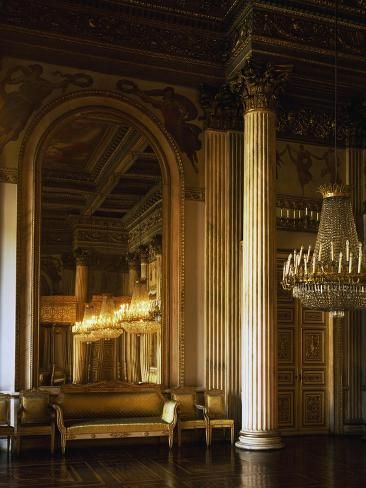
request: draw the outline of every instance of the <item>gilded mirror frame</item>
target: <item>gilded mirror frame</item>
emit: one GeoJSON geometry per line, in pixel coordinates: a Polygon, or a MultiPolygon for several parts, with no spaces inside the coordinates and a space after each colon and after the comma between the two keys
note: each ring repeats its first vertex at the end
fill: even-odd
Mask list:
{"type": "Polygon", "coordinates": [[[168,386],[183,384],[184,380],[184,177],[183,166],[179,152],[173,140],[155,115],[144,106],[114,92],[88,90],[60,97],[43,108],[29,126],[22,142],[19,159],[17,255],[17,301],[16,334],[16,389],[37,387],[39,367],[39,301],[41,212],[41,171],[42,151],[46,140],[56,123],[72,112],[95,109],[112,114],[131,124],[145,136],[158,157],[162,175],[163,213],[163,296],[162,307],[163,311],[162,384],[168,386]]]}

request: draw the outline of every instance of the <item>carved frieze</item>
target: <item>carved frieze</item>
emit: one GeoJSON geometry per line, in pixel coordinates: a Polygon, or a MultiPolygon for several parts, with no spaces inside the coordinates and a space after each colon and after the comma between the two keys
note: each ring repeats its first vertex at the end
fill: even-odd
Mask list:
{"type": "MultiPolygon", "coordinates": [[[[323,110],[316,110],[310,107],[298,107],[291,109],[285,109],[283,107],[278,111],[277,122],[277,129],[279,138],[301,138],[314,142],[329,143],[334,141],[334,112],[327,112],[323,110]]],[[[346,139],[346,118],[339,116],[337,123],[337,138],[340,143],[345,143],[346,139]]],[[[343,110],[340,109],[340,116],[343,110]]]]}
{"type": "MultiPolygon", "coordinates": [[[[253,36],[261,36],[261,41],[266,38],[271,39],[271,44],[275,38],[276,40],[287,41],[293,46],[298,45],[303,49],[304,45],[307,51],[311,51],[319,53],[326,51],[333,51],[335,47],[334,42],[334,36],[335,22],[333,17],[325,19],[324,17],[320,19],[318,15],[306,15],[301,12],[297,12],[274,9],[255,9],[253,19],[253,36]]],[[[339,22],[337,28],[337,48],[340,52],[360,56],[364,56],[364,52],[366,40],[366,27],[355,28],[355,25],[339,22]]]]}
{"type": "Polygon", "coordinates": [[[23,0],[8,0],[2,4],[0,12],[0,22],[23,28],[78,38],[87,39],[96,43],[106,43],[119,46],[125,46],[131,49],[187,58],[217,62],[221,61],[225,54],[225,45],[223,33],[210,31],[206,29],[187,29],[183,22],[168,23],[162,19],[152,19],[148,8],[143,16],[140,9],[134,12],[130,5],[122,10],[101,8],[91,13],[90,8],[84,8],[80,6],[73,8],[69,3],[67,8],[39,0],[33,0],[27,10],[23,0]]]}
{"type": "Polygon", "coordinates": [[[78,249],[97,250],[102,253],[104,252],[108,252],[116,254],[127,252],[127,233],[125,228],[121,222],[111,219],[80,217],[74,217],[69,219],[73,229],[73,245],[74,249],[78,249]]]}
{"type": "Polygon", "coordinates": [[[138,224],[134,226],[129,230],[128,239],[128,245],[129,249],[134,250],[142,244],[147,243],[151,240],[151,238],[157,234],[161,234],[163,226],[163,214],[162,207],[158,206],[152,211],[147,214],[138,224]]]}
{"type": "Polygon", "coordinates": [[[75,296],[63,296],[59,295],[57,296],[42,296],[40,306],[40,322],[43,323],[66,324],[74,324],[77,318],[78,304],[75,296]]]}

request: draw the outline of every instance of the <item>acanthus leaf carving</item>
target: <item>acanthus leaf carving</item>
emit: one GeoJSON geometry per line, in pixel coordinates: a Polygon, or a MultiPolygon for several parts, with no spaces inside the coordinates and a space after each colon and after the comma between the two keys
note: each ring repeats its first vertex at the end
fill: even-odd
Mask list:
{"type": "Polygon", "coordinates": [[[248,58],[245,62],[241,71],[236,80],[230,84],[234,93],[238,93],[242,98],[245,111],[260,109],[265,109],[274,110],[278,100],[279,95],[283,89],[286,81],[287,81],[292,70],[292,66],[288,65],[273,65],[269,63],[254,62],[253,58],[248,58]]]}

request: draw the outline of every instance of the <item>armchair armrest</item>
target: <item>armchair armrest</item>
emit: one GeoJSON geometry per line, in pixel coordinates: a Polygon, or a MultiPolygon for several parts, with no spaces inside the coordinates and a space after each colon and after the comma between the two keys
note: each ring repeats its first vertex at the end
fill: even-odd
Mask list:
{"type": "Polygon", "coordinates": [[[205,406],[197,404],[195,404],[195,408],[200,412],[205,419],[207,419],[207,408],[205,406]]]}
{"type": "Polygon", "coordinates": [[[21,419],[22,415],[23,407],[22,405],[19,405],[17,411],[17,425],[21,425],[21,419]]]}
{"type": "Polygon", "coordinates": [[[59,405],[55,404],[51,404],[51,406],[54,410],[56,415],[56,423],[60,433],[64,432],[66,430],[65,428],[62,409],[59,405]]]}
{"type": "Polygon", "coordinates": [[[177,409],[178,403],[173,400],[169,400],[164,403],[164,405],[162,415],[162,420],[167,423],[174,427],[177,421],[177,409]]]}

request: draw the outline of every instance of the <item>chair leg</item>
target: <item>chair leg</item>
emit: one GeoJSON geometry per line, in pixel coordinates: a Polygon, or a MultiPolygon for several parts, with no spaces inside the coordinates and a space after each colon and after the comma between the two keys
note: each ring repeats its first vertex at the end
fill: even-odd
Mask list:
{"type": "Polygon", "coordinates": [[[170,450],[173,446],[174,436],[174,431],[170,431],[172,432],[169,432],[169,438],[168,436],[169,446],[170,450]]]}
{"type": "Polygon", "coordinates": [[[178,424],[178,447],[181,447],[181,428],[178,424]]]}
{"type": "Polygon", "coordinates": [[[231,445],[235,444],[234,443],[234,425],[232,425],[231,428],[231,445]]]}
{"type": "Polygon", "coordinates": [[[208,425],[206,429],[206,442],[207,446],[209,446],[211,445],[212,435],[212,429],[210,425],[208,425]]]}
{"type": "Polygon", "coordinates": [[[55,428],[53,424],[51,427],[51,444],[50,449],[51,451],[51,455],[53,455],[55,450],[55,428]]]}
{"type": "Polygon", "coordinates": [[[66,436],[63,434],[61,434],[61,447],[62,455],[65,455],[66,449],[66,436]]]}
{"type": "Polygon", "coordinates": [[[11,447],[11,437],[9,436],[7,436],[7,453],[9,456],[9,452],[11,447]]]}

